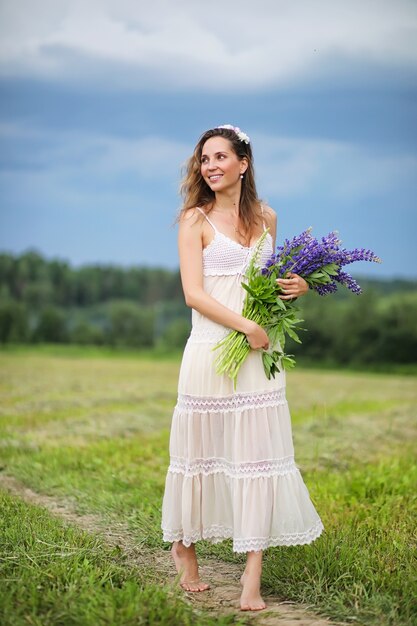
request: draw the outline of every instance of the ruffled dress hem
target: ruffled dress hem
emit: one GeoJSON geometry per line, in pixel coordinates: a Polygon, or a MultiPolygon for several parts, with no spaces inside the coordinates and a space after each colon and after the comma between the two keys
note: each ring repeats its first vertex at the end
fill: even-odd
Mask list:
{"type": "Polygon", "coordinates": [[[209,528],[186,535],[181,530],[175,531],[167,530],[163,530],[163,541],[169,542],[182,541],[184,546],[188,547],[199,540],[206,540],[213,544],[219,543],[227,539],[233,539],[233,551],[237,553],[245,553],[251,551],[261,551],[271,547],[282,546],[293,546],[310,544],[320,536],[324,530],[323,523],[319,519],[314,526],[304,532],[296,533],[284,533],[278,536],[242,538],[234,537],[232,528],[217,526],[213,526],[209,528]]]}

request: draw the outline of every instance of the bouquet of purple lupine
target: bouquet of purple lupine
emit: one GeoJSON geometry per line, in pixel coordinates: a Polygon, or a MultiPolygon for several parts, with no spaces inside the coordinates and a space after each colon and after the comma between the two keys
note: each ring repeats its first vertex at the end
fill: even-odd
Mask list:
{"type": "MultiPolygon", "coordinates": [[[[275,280],[288,277],[290,271],[303,277],[311,289],[323,296],[335,292],[339,285],[343,285],[356,294],[361,294],[361,288],[351,275],[341,268],[356,261],[382,262],[371,250],[361,249],[348,250],[340,247],[341,242],[335,230],[319,240],[311,235],[311,227],[289,241],[287,238],[266,263],[264,267],[259,266],[260,253],[268,230],[265,231],[257,243],[242,286],[247,292],[243,307],[242,315],[263,327],[268,334],[270,348],[262,352],[263,365],[267,378],[275,377],[276,372],[293,367],[295,363],[293,356],[284,352],[286,335],[301,344],[297,331],[302,320],[298,315],[299,310],[292,300],[281,300],[279,294],[283,292],[275,280]]],[[[216,358],[215,363],[217,373],[226,374],[233,380],[235,388],[239,370],[251,349],[245,334],[236,330],[231,332],[213,348],[220,351],[216,358]]]]}

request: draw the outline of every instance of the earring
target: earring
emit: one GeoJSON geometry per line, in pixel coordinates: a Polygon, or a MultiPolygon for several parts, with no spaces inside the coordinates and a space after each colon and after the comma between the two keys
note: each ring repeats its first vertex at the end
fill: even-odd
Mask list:
{"type": "Polygon", "coordinates": [[[240,174],[240,179],[243,179],[244,177],[244,175],[242,174],[240,174]]]}

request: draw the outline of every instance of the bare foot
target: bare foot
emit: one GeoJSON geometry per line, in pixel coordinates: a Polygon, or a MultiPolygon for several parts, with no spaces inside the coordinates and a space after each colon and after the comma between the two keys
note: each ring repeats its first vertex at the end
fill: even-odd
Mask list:
{"type": "Polygon", "coordinates": [[[194,544],[187,548],[180,542],[174,542],[172,545],[171,551],[178,574],[181,572],[180,585],[185,591],[196,592],[208,590],[210,587],[208,584],[201,581],[199,576],[197,559],[194,544]]]}
{"type": "Polygon", "coordinates": [[[240,602],[240,606],[242,611],[255,611],[265,609],[266,605],[260,594],[260,573],[256,572],[245,572],[241,576],[240,582],[243,587],[240,602]]]}

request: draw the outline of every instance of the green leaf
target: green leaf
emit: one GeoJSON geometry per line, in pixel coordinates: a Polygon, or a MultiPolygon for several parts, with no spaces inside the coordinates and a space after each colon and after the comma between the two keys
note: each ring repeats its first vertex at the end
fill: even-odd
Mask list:
{"type": "Polygon", "coordinates": [[[265,351],[262,355],[262,359],[263,363],[264,371],[268,379],[270,379],[272,361],[267,357],[271,356],[267,353],[265,351]]]}
{"type": "Polygon", "coordinates": [[[337,274],[339,270],[339,265],[336,265],[338,264],[332,262],[324,266],[323,266],[322,270],[323,270],[329,274],[329,275],[333,276],[337,274]]]}
{"type": "Polygon", "coordinates": [[[292,369],[295,365],[295,360],[288,355],[286,355],[282,357],[282,363],[286,370],[287,369],[292,369]]]}
{"type": "Polygon", "coordinates": [[[242,287],[251,295],[254,297],[256,297],[256,296],[255,292],[247,285],[248,284],[242,283],[242,287]]]}
{"type": "Polygon", "coordinates": [[[289,328],[287,330],[287,334],[295,341],[300,344],[302,343],[302,342],[299,337],[295,331],[289,328]]]}
{"type": "Polygon", "coordinates": [[[286,310],[286,306],[284,302],[280,298],[276,298],[275,302],[278,307],[282,310],[286,310]]]}

